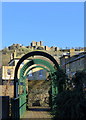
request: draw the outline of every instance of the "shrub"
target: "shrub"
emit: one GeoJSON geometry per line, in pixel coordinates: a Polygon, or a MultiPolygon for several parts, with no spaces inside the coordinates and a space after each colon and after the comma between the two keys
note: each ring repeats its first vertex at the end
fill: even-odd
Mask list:
{"type": "Polygon", "coordinates": [[[55,99],[55,106],[56,104],[55,111],[55,115],[54,119],[57,120],[57,119],[60,120],[68,120],[66,119],[71,120],[85,120],[86,116],[86,87],[85,89],[86,85],[86,71],[78,71],[72,79],[72,81],[74,85],[74,86],[73,90],[65,90],[63,91],[58,94],[57,95],[55,99]]]}

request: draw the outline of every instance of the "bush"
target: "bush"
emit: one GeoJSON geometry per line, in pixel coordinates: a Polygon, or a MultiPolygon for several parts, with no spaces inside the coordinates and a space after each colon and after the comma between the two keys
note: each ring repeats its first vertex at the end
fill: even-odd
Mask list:
{"type": "Polygon", "coordinates": [[[60,120],[85,120],[86,116],[86,87],[85,89],[86,85],[86,71],[78,71],[72,79],[72,83],[73,81],[74,86],[73,90],[65,90],[58,94],[57,95],[54,101],[55,101],[55,106],[56,104],[55,111],[55,115],[54,119],[57,120],[57,119],[60,120]]]}

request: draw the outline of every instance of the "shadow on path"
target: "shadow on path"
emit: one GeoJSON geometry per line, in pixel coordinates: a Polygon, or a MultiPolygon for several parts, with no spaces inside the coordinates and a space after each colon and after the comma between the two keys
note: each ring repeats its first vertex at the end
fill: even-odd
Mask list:
{"type": "Polygon", "coordinates": [[[26,110],[28,111],[50,111],[51,110],[50,107],[31,107],[26,110]]]}

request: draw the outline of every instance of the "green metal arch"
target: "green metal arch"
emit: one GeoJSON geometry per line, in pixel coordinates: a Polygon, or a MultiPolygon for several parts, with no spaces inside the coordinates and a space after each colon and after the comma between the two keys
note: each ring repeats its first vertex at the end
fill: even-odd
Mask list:
{"type": "MultiPolygon", "coordinates": [[[[20,77],[18,83],[19,85],[20,86],[20,82],[21,83],[25,84],[23,86],[23,92],[24,90],[23,94],[20,94],[20,92],[19,93],[19,99],[20,103],[19,101],[20,105],[20,108],[22,106],[22,107],[20,110],[20,116],[22,116],[22,115],[25,111],[26,105],[24,106],[21,105],[23,105],[26,101],[26,87],[25,83],[26,85],[26,80],[24,74],[25,72],[28,68],[29,67],[33,65],[34,64],[40,64],[45,66],[49,68],[50,72],[50,76],[52,80],[52,94],[55,95],[56,93],[55,92],[56,88],[53,83],[53,81],[56,77],[56,75],[54,74],[56,70],[55,70],[54,66],[53,66],[47,61],[40,59],[34,59],[30,61],[29,61],[21,68],[20,73],[20,77]]],[[[19,92],[20,91],[20,89],[20,87],[19,87],[19,92]]],[[[53,95],[52,98],[53,100],[53,95]]]]}
{"type": "Polygon", "coordinates": [[[33,59],[33,60],[28,62],[24,65],[20,71],[20,78],[22,78],[23,77],[25,72],[27,68],[34,64],[40,64],[44,65],[50,69],[51,73],[55,72],[56,71],[54,67],[47,61],[40,59],[33,59]]]}
{"type": "Polygon", "coordinates": [[[42,66],[33,66],[35,67],[31,67],[26,73],[25,76],[27,76],[27,75],[30,71],[31,70],[35,68],[42,68],[48,72],[50,71],[46,68],[42,66]]]}
{"type": "Polygon", "coordinates": [[[21,64],[24,60],[31,57],[32,56],[37,56],[38,55],[43,56],[47,58],[48,58],[48,60],[52,61],[53,64],[58,71],[59,67],[58,63],[54,58],[53,56],[45,52],[41,51],[33,51],[31,52],[30,52],[26,54],[22,57],[21,58],[18,62],[15,68],[14,79],[14,98],[18,97],[17,90],[18,92],[18,71],[21,64]]]}
{"type": "MultiPolygon", "coordinates": [[[[34,56],[38,55],[43,56],[47,58],[51,61],[52,61],[52,62],[54,66],[53,67],[50,63],[49,64],[46,60],[44,65],[48,67],[50,70],[52,78],[52,88],[52,92],[55,90],[53,90],[55,87],[53,85],[54,85],[53,83],[54,77],[55,79],[54,75],[55,73],[53,72],[56,72],[59,68],[59,66],[57,62],[54,58],[54,57],[47,53],[40,51],[35,51],[28,53],[23,56],[18,62],[15,68],[14,79],[14,102],[13,100],[14,106],[14,113],[13,111],[14,115],[13,114],[14,118],[13,116],[14,119],[19,119],[24,112],[25,112],[26,108],[26,103],[25,105],[26,101],[26,92],[25,90],[24,94],[20,95],[19,97],[18,92],[19,81],[24,82],[25,80],[24,74],[28,67],[34,64],[41,63],[39,64],[43,64],[44,61],[42,60],[34,60],[30,61],[25,65],[24,66],[21,71],[20,74],[20,78],[18,81],[18,71],[21,64],[25,59],[30,58],[30,57],[36,55],[34,56]],[[23,79],[23,81],[19,80],[22,79],[23,79]],[[54,67],[55,65],[55,69],[54,67]]],[[[24,87],[25,89],[25,84],[24,87]]],[[[53,93],[52,94],[53,96],[53,93]]],[[[52,98],[53,100],[53,97],[52,98]]]]}

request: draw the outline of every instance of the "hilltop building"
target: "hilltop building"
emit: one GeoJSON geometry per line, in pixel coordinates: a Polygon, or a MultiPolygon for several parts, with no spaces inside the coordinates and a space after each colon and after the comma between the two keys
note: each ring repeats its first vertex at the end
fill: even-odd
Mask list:
{"type": "Polygon", "coordinates": [[[48,51],[52,50],[55,51],[57,51],[61,49],[58,47],[52,47],[54,46],[50,47],[46,46],[43,45],[43,41],[35,42],[37,41],[32,41],[30,44],[30,46],[25,46],[28,48],[32,48],[34,50],[36,49],[48,51]],[[41,49],[41,48],[42,48],[43,49],[41,49]]]}
{"type": "Polygon", "coordinates": [[[38,42],[32,41],[31,45],[32,47],[35,46],[43,46],[43,41],[38,42]]]}

